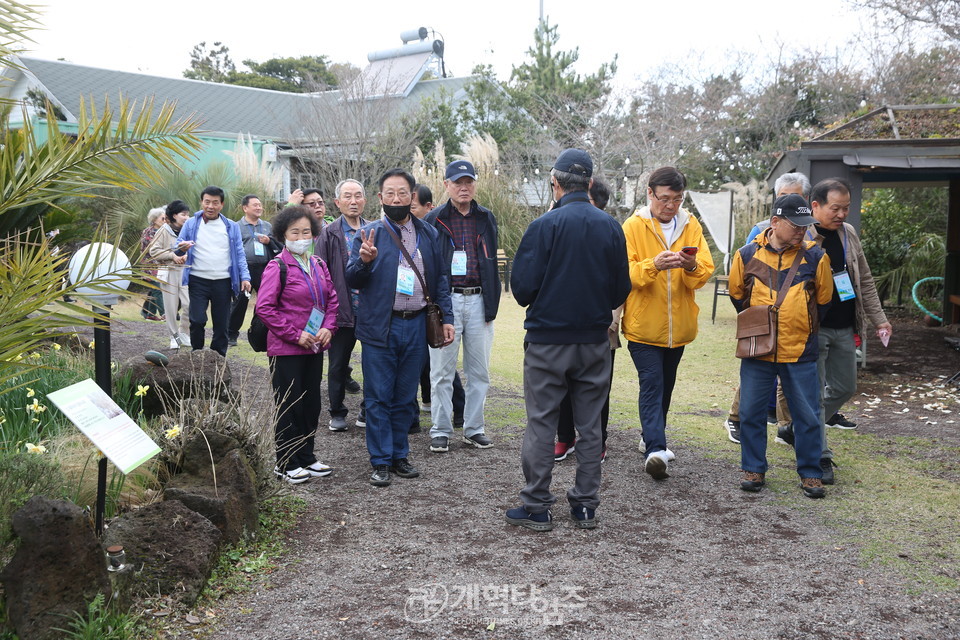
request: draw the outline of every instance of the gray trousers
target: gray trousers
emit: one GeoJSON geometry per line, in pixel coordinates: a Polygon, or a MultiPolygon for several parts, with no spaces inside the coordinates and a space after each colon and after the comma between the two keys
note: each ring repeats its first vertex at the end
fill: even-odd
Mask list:
{"type": "Polygon", "coordinates": [[[821,415],[821,427],[822,457],[831,459],[833,455],[827,444],[825,419],[833,416],[854,394],[857,388],[856,351],[852,328],[835,329],[821,326],[818,334],[819,352],[817,365],[822,392],[821,415]]]}
{"type": "Polygon", "coordinates": [[[524,506],[529,513],[543,513],[557,500],[550,490],[554,461],[554,448],[561,401],[569,390],[572,405],[574,425],[578,434],[576,446],[577,467],[575,484],[566,494],[571,507],[583,506],[595,510],[599,503],[598,493],[601,481],[601,457],[602,447],[601,414],[609,386],[610,349],[607,341],[596,344],[525,344],[524,365],[524,392],[527,422],[522,449],[522,468],[526,483],[519,495],[524,506]]]}

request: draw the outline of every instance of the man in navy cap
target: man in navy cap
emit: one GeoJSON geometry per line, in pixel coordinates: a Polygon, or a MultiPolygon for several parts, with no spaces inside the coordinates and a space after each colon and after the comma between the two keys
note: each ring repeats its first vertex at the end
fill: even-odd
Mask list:
{"type": "Polygon", "coordinates": [[[524,387],[527,422],[522,449],[522,468],[526,483],[520,494],[522,506],[506,511],[506,522],[541,532],[554,528],[550,508],[556,499],[550,491],[554,461],[554,445],[561,401],[570,392],[574,424],[579,434],[575,451],[578,464],[574,486],[567,493],[571,516],[577,528],[596,528],[595,514],[601,478],[602,435],[600,417],[610,380],[609,372],[611,353],[607,334],[612,310],[624,303],[631,288],[624,233],[615,219],[592,205],[587,192],[592,183],[593,163],[587,152],[578,149],[567,149],[559,155],[551,172],[551,184],[558,207],[533,221],[525,232],[515,257],[511,280],[515,300],[527,309],[525,324],[524,387]]]}
{"type": "Polygon", "coordinates": [[[758,492],[765,485],[767,432],[765,419],[767,402],[779,377],[793,419],[797,470],[804,494],[811,498],[823,498],[820,425],[820,387],[810,382],[817,379],[818,342],[817,327],[834,293],[829,256],[812,241],[805,241],[803,237],[815,220],[803,196],[789,194],[775,200],[770,226],[753,241],[737,251],[732,264],[729,283],[730,298],[738,312],[755,305],[774,305],[795,261],[799,264],[775,317],[778,343],[771,354],[741,360],[740,381],[740,423],[742,490],[758,492]]]}
{"type": "Polygon", "coordinates": [[[432,422],[430,451],[437,453],[447,452],[453,432],[453,383],[462,340],[464,373],[466,379],[463,430],[463,442],[483,450],[494,445],[485,433],[484,406],[489,384],[489,363],[494,332],[493,323],[498,311],[501,289],[497,263],[498,236],[496,219],[493,213],[475,202],[477,173],[469,161],[459,160],[450,163],[446,169],[444,184],[449,197],[447,202],[431,211],[424,220],[439,232],[443,263],[448,270],[454,317],[455,336],[452,345],[438,349],[430,349],[431,405],[432,422]]]}

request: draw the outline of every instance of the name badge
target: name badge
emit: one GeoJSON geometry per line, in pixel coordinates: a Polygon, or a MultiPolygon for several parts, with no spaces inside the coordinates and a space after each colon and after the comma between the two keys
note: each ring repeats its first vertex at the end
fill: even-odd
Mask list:
{"type": "Polygon", "coordinates": [[[458,276],[465,276],[467,273],[467,256],[465,250],[453,251],[451,266],[451,275],[458,276]]]}
{"type": "Polygon", "coordinates": [[[256,256],[265,256],[265,251],[264,246],[259,240],[257,236],[254,236],[254,252],[256,256]]]}
{"type": "Polygon", "coordinates": [[[314,307],[305,327],[304,331],[312,335],[316,335],[317,333],[322,327],[325,316],[324,312],[315,307],[314,307]]]}
{"type": "Polygon", "coordinates": [[[398,266],[396,291],[399,293],[412,296],[414,292],[414,281],[416,276],[411,268],[404,266],[398,266]]]}
{"type": "Polygon", "coordinates": [[[855,298],[856,297],[850,276],[846,270],[834,274],[833,276],[835,287],[839,296],[840,301],[847,301],[855,298]]]}

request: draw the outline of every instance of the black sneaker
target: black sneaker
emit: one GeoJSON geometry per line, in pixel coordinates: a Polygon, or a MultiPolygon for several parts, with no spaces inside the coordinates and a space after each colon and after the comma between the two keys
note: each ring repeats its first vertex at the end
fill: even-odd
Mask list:
{"type": "Polygon", "coordinates": [[[410,464],[406,458],[399,458],[401,459],[394,460],[390,470],[391,471],[398,476],[404,478],[414,478],[420,476],[418,469],[414,466],[410,464]]]}
{"type": "Polygon", "coordinates": [[[345,384],[345,391],[349,394],[356,394],[360,393],[361,389],[360,385],[355,379],[349,378],[345,384]]]}
{"type": "Polygon", "coordinates": [[[825,495],[825,491],[821,479],[817,478],[801,478],[801,487],[805,496],[809,498],[816,499],[823,498],[825,495]]]}
{"type": "Polygon", "coordinates": [[[742,490],[752,492],[759,492],[765,484],[765,473],[751,472],[744,471],[740,486],[742,490]]]}
{"type": "Polygon", "coordinates": [[[851,430],[857,428],[857,424],[849,420],[841,413],[836,413],[826,420],[826,426],[842,429],[851,430]]]}
{"type": "Polygon", "coordinates": [[[463,441],[478,448],[484,449],[493,447],[493,442],[484,433],[478,433],[468,437],[464,436],[463,441]]]}
{"type": "Polygon", "coordinates": [[[415,420],[411,425],[408,431],[409,435],[419,434],[423,430],[419,422],[419,420],[415,420]]]}
{"type": "Polygon", "coordinates": [[[775,441],[779,443],[793,447],[795,442],[793,427],[792,423],[778,427],[775,441]]]}
{"type": "Polygon", "coordinates": [[[329,425],[329,430],[333,432],[344,432],[348,430],[348,426],[345,418],[341,416],[335,416],[330,419],[329,425]]]}
{"type": "Polygon", "coordinates": [[[366,428],[366,421],[365,406],[361,404],[360,413],[358,417],[355,422],[355,425],[360,428],[366,428]]]}
{"type": "Polygon", "coordinates": [[[448,443],[448,438],[444,436],[439,436],[431,438],[430,451],[433,452],[439,453],[442,452],[446,452],[449,450],[448,443]]]}
{"type": "Polygon", "coordinates": [[[554,527],[550,510],[535,514],[530,513],[523,507],[517,507],[506,511],[505,515],[506,521],[511,524],[528,528],[540,532],[550,531],[554,527]]]}
{"type": "Polygon", "coordinates": [[[777,417],[775,411],[769,411],[768,409],[767,416],[767,424],[770,426],[775,426],[778,422],[777,417]]]}
{"type": "Polygon", "coordinates": [[[230,338],[232,339],[228,339],[228,343],[227,343],[229,347],[234,347],[238,346],[238,340],[235,338],[230,338]]]}
{"type": "Polygon", "coordinates": [[[728,434],[728,438],[732,443],[740,444],[740,421],[736,421],[727,419],[724,424],[728,434]]]}
{"type": "Polygon", "coordinates": [[[571,517],[576,527],[583,529],[596,529],[597,523],[595,516],[595,510],[582,506],[571,508],[571,517]]]}
{"type": "Polygon", "coordinates": [[[820,462],[820,466],[823,472],[821,480],[823,485],[833,485],[835,482],[835,474],[832,468],[836,466],[831,458],[821,458],[820,462]]]}
{"type": "Polygon", "coordinates": [[[385,464],[376,465],[370,477],[370,484],[379,487],[389,486],[391,484],[390,471],[390,466],[385,464]]]}

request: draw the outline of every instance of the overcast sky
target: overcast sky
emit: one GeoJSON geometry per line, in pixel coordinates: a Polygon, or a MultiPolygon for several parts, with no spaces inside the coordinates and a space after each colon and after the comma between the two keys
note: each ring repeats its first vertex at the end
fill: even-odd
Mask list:
{"type": "MultiPolygon", "coordinates": [[[[27,56],[179,78],[189,65],[189,53],[196,43],[222,41],[239,69],[242,59],[261,61],[274,57],[325,55],[333,62],[349,62],[364,68],[367,52],[400,46],[399,32],[423,26],[435,30],[445,39],[447,71],[456,76],[469,74],[475,63],[492,63],[500,79],[507,79],[512,65],[522,63],[539,18],[540,0],[486,0],[481,2],[352,0],[284,0],[280,2],[213,2],[209,0],[174,0],[146,2],[123,0],[36,0],[46,5],[42,31],[36,31],[27,56]]],[[[587,74],[619,54],[618,85],[635,87],[637,78],[670,61],[700,69],[706,64],[723,68],[729,52],[736,49],[764,55],[773,53],[782,43],[789,51],[833,41],[837,46],[856,31],[857,20],[841,0],[807,0],[799,11],[760,0],[735,0],[724,3],[690,0],[656,3],[671,10],[672,15],[652,15],[649,2],[544,0],[544,12],[559,29],[561,49],[580,48],[579,72],[587,74]],[[701,59],[688,58],[690,50],[708,54],[701,59]]]]}

